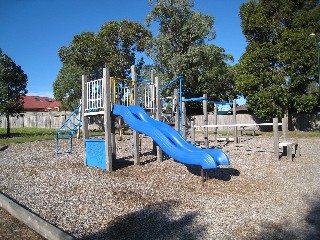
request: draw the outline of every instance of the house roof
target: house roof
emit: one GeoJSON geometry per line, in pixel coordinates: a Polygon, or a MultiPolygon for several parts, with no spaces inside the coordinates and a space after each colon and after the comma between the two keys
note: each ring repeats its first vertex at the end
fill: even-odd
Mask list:
{"type": "Polygon", "coordinates": [[[46,111],[51,110],[55,108],[59,108],[61,107],[61,103],[53,99],[48,97],[32,96],[25,96],[23,97],[24,103],[24,110],[27,111],[46,111]]]}

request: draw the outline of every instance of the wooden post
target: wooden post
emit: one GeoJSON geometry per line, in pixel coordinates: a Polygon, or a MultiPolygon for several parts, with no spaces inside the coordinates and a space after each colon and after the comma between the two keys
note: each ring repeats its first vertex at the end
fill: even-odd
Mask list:
{"type": "Polygon", "coordinates": [[[195,133],[194,120],[192,120],[191,123],[191,142],[194,146],[195,144],[195,133]]]}
{"type": "Polygon", "coordinates": [[[283,141],[286,142],[288,141],[288,120],[286,116],[283,118],[282,119],[282,129],[283,137],[283,141]]]}
{"type": "MultiPolygon", "coordinates": [[[[214,123],[212,124],[217,125],[218,115],[218,108],[216,104],[214,104],[214,123]]],[[[215,143],[217,143],[217,139],[218,141],[217,136],[218,129],[216,126],[214,129],[214,139],[215,143]]]]}
{"type": "Polygon", "coordinates": [[[278,123],[278,118],[273,118],[273,125],[274,141],[274,157],[278,159],[279,159],[279,140],[278,123]]]}
{"type": "Polygon", "coordinates": [[[105,138],[105,144],[106,164],[106,170],[110,172],[112,171],[112,164],[114,156],[112,152],[113,148],[112,137],[112,133],[111,120],[112,122],[111,113],[112,109],[111,102],[111,94],[110,87],[111,89],[109,70],[108,68],[103,68],[103,82],[102,80],[103,87],[103,91],[104,99],[103,97],[104,114],[104,118],[105,138]]]}
{"type": "MultiPolygon", "coordinates": [[[[84,112],[81,110],[83,110],[82,107],[82,105],[79,110],[79,112],[77,116],[77,118],[82,120],[82,117],[84,112]]],[[[81,127],[80,125],[79,128],[77,132],[77,138],[76,136],[77,140],[79,140],[81,136],[80,137],[81,127]]],[[[80,104],[82,104],[82,102],[80,99],[80,104]]],[[[51,124],[51,117],[50,119],[50,126],[51,124]]],[[[50,117],[52,116],[50,113],[50,117]]],[[[51,126],[50,128],[52,128],[51,126]]]]}
{"type": "Polygon", "coordinates": [[[186,108],[184,99],[186,98],[182,97],[182,120],[181,118],[182,124],[182,135],[185,140],[186,138],[186,108]]]}
{"type": "MultiPolygon", "coordinates": [[[[133,132],[134,150],[134,164],[139,165],[140,165],[140,154],[139,137],[139,132],[138,132],[134,130],[133,132]]],[[[134,105],[138,105],[138,94],[137,81],[137,77],[136,68],[133,64],[131,67],[131,71],[133,84],[133,89],[134,93],[133,97],[134,105]]]]}
{"type": "MultiPolygon", "coordinates": [[[[236,101],[234,98],[233,103],[233,121],[235,125],[236,123],[236,101]]],[[[238,143],[237,130],[237,126],[235,126],[234,129],[234,143],[238,143]]]]}
{"type": "Polygon", "coordinates": [[[152,96],[151,103],[152,101],[152,106],[151,113],[152,111],[152,116],[155,117],[156,111],[156,88],[154,87],[155,83],[155,71],[153,70],[151,70],[151,83],[153,86],[151,96],[152,96]]]}
{"type": "MultiPolygon", "coordinates": [[[[84,148],[86,149],[85,143],[86,144],[85,140],[89,138],[88,123],[88,119],[86,115],[85,117],[85,110],[87,107],[87,84],[86,86],[87,80],[87,76],[83,75],[82,76],[82,108],[81,113],[82,111],[82,131],[84,148]]],[[[86,167],[86,154],[84,154],[84,164],[86,167]]]]}
{"type": "Polygon", "coordinates": [[[179,91],[178,89],[174,89],[174,98],[176,99],[175,104],[175,126],[176,132],[177,130],[180,134],[180,112],[179,91]]]}
{"type": "MultiPolygon", "coordinates": [[[[156,114],[156,120],[160,121],[161,119],[162,106],[161,101],[159,89],[160,89],[160,81],[158,77],[155,77],[156,96],[156,109],[157,107],[156,114]]],[[[158,161],[162,161],[163,159],[163,153],[161,148],[157,145],[157,159],[158,161]]]]}
{"type": "MultiPolygon", "coordinates": [[[[111,139],[112,153],[113,159],[116,159],[116,135],[115,131],[116,129],[115,125],[116,123],[116,119],[115,115],[111,114],[111,131],[110,129],[111,135],[111,139]]],[[[112,106],[112,102],[111,105],[112,106]]],[[[110,108],[112,109],[112,107],[110,108]]]]}
{"type": "MultiPolygon", "coordinates": [[[[155,71],[153,70],[151,70],[151,76],[152,92],[151,94],[152,98],[152,106],[151,113],[153,118],[156,118],[156,98],[157,94],[156,92],[157,88],[155,86],[155,71]]],[[[153,139],[152,141],[153,145],[152,149],[152,153],[155,154],[157,153],[157,145],[155,141],[153,139]]]]}
{"type": "MultiPolygon", "coordinates": [[[[202,96],[206,99],[203,100],[203,110],[204,118],[203,125],[208,125],[208,116],[207,105],[208,101],[207,98],[207,94],[205,94],[202,96]]],[[[204,142],[205,148],[208,148],[209,147],[208,132],[208,127],[205,127],[204,130],[204,142]]]]}

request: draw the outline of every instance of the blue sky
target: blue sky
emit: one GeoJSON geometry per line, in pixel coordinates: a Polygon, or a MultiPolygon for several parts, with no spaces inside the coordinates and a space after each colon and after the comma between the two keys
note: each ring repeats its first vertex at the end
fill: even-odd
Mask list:
{"type": "MultiPolygon", "coordinates": [[[[28,76],[28,95],[48,96],[52,98],[53,94],[52,85],[56,78],[61,67],[61,63],[58,55],[58,51],[60,47],[69,45],[75,35],[88,31],[93,32],[97,32],[103,23],[113,20],[120,21],[126,19],[139,22],[145,25],[145,16],[150,12],[151,8],[148,4],[148,0],[36,0],[0,0],[0,47],[2,51],[14,60],[16,64],[21,66],[24,71],[28,76]]],[[[237,62],[245,50],[246,42],[241,30],[239,14],[240,5],[247,0],[194,0],[194,10],[209,15],[214,16],[215,20],[214,26],[216,33],[216,39],[212,43],[225,49],[226,53],[232,54],[237,62]]]]}

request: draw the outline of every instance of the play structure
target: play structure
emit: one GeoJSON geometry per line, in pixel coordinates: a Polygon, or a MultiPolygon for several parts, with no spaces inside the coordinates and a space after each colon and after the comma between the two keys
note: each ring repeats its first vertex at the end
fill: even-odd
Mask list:
{"type": "Polygon", "coordinates": [[[70,115],[63,123],[61,127],[58,130],[56,134],[56,154],[72,153],[72,141],[73,137],[79,130],[82,125],[81,116],[81,104],[79,104],[70,115]],[[60,141],[68,141],[69,143],[69,149],[67,150],[60,150],[59,145],[60,141]]]}
{"type": "Polygon", "coordinates": [[[162,161],[162,150],[177,161],[181,163],[201,166],[201,174],[204,181],[207,177],[206,170],[216,168],[220,165],[230,165],[229,157],[221,150],[217,149],[204,149],[198,148],[188,142],[172,127],[160,121],[161,115],[161,102],[159,78],[152,75],[151,81],[137,81],[137,76],[135,66],[131,66],[131,79],[122,79],[110,77],[108,68],[103,68],[103,78],[94,80],[87,80],[87,76],[82,76],[82,103],[71,115],[76,116],[76,121],[67,120],[65,126],[58,131],[57,138],[57,145],[56,152],[59,153],[58,145],[59,137],[62,136],[62,129],[68,128],[70,133],[68,136],[70,140],[70,150],[67,152],[72,152],[72,137],[81,125],[82,126],[85,154],[84,162],[86,166],[94,166],[108,171],[112,171],[112,162],[116,160],[115,121],[115,116],[121,116],[124,120],[133,130],[133,152],[135,164],[140,164],[139,137],[140,132],[152,138],[156,144],[157,154],[157,159],[162,161]],[[103,139],[89,139],[88,118],[94,115],[103,115],[105,135],[103,139]],[[81,114],[82,120],[78,119],[81,114]]]}
{"type": "MultiPolygon", "coordinates": [[[[278,159],[281,155],[279,153],[279,148],[282,148],[282,155],[286,155],[289,159],[293,160],[293,156],[298,157],[300,156],[300,145],[295,141],[288,141],[288,129],[287,118],[282,118],[282,122],[280,124],[278,118],[273,118],[273,123],[236,123],[236,112],[234,106],[233,110],[233,114],[234,124],[219,124],[221,125],[215,124],[209,125],[210,124],[199,125],[195,125],[191,121],[191,143],[195,144],[195,128],[200,129],[202,128],[204,132],[207,132],[209,128],[215,128],[214,135],[215,141],[217,141],[217,129],[220,127],[232,127],[234,130],[234,135],[233,139],[229,139],[229,141],[233,141],[237,144],[239,141],[238,133],[238,128],[258,126],[272,126],[273,130],[274,148],[274,157],[278,159]],[[279,126],[281,126],[283,135],[280,141],[279,134],[279,126]]],[[[216,117],[214,122],[216,123],[216,117]]],[[[216,113],[215,111],[215,116],[217,116],[216,113]]],[[[234,102],[235,107],[235,101],[234,102]]],[[[207,136],[209,135],[204,135],[207,136]]]]}

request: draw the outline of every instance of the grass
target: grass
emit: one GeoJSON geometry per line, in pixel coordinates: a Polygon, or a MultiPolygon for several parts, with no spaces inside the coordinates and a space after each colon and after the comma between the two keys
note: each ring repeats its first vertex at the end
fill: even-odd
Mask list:
{"type": "Polygon", "coordinates": [[[8,138],[6,135],[6,128],[0,128],[0,145],[5,145],[15,143],[29,142],[33,141],[44,140],[51,140],[55,139],[55,135],[57,131],[56,129],[52,129],[34,128],[11,128],[11,136],[8,138]]]}
{"type": "MultiPolygon", "coordinates": [[[[55,136],[57,129],[30,128],[11,128],[11,137],[9,138],[6,137],[6,128],[0,128],[0,145],[5,145],[15,143],[29,142],[33,141],[46,140],[51,140],[55,139],[55,136]]],[[[289,138],[320,138],[320,131],[312,131],[308,132],[296,131],[289,131],[289,138]]],[[[272,137],[274,132],[266,132],[256,131],[256,135],[267,137],[272,137]]],[[[233,131],[218,131],[219,135],[228,136],[233,136],[233,131]]],[[[103,135],[103,132],[90,132],[90,136],[97,135],[103,135]]],[[[279,137],[282,137],[282,131],[279,132],[279,137]]],[[[210,131],[209,134],[213,136],[213,131],[210,131]]],[[[125,133],[130,134],[130,130],[125,133]]],[[[201,133],[202,131],[197,132],[201,133]]],[[[240,135],[240,132],[237,133],[240,135]]],[[[250,133],[250,131],[247,132],[250,133]]]]}
{"type": "MultiPolygon", "coordinates": [[[[0,128],[0,146],[2,145],[6,145],[14,143],[19,143],[36,141],[43,140],[51,140],[55,139],[57,131],[59,130],[55,129],[35,128],[11,128],[10,132],[11,132],[9,139],[6,135],[6,128],[0,128]]],[[[100,131],[96,132],[89,132],[89,136],[102,136],[104,133],[100,131]]]]}

